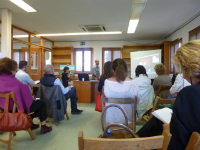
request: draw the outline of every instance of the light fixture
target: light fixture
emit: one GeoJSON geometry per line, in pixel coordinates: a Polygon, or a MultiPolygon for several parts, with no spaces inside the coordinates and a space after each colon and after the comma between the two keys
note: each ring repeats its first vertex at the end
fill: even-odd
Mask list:
{"type": "Polygon", "coordinates": [[[133,0],[132,9],[131,11],[129,24],[128,28],[127,33],[134,33],[138,24],[140,18],[143,11],[145,7],[146,1],[148,0],[133,0]]]}
{"type": "Polygon", "coordinates": [[[139,21],[140,20],[130,20],[129,23],[128,31],[126,32],[130,33],[134,33],[136,29],[137,25],[139,21]]]}
{"type": "Polygon", "coordinates": [[[10,1],[18,6],[28,12],[37,12],[37,11],[25,2],[22,0],[10,0],[10,1]]]}
{"type": "MultiPolygon", "coordinates": [[[[98,35],[113,34],[122,34],[122,32],[121,31],[117,31],[115,32],[87,32],[73,33],[62,33],[48,34],[37,34],[37,36],[46,36],[44,37],[49,36],[66,36],[81,35],[98,35]]],[[[13,35],[13,38],[23,38],[28,37],[28,35],[13,35]]]]}

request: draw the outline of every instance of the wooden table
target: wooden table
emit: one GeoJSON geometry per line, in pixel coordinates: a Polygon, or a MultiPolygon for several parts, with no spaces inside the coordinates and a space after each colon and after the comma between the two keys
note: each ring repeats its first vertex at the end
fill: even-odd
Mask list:
{"type": "Polygon", "coordinates": [[[73,86],[77,87],[76,88],[78,100],[78,103],[90,103],[95,100],[97,94],[98,95],[99,95],[98,88],[99,81],[94,80],[88,81],[81,81],[75,80],[77,81],[73,81],[73,86]]]}

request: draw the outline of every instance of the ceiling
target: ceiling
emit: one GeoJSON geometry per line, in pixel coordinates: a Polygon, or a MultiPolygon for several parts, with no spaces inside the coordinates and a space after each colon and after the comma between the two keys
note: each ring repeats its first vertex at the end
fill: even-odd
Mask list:
{"type": "MultiPolygon", "coordinates": [[[[87,35],[71,36],[49,37],[46,38],[56,41],[60,41],[105,40],[123,40],[127,41],[142,40],[158,40],[164,38],[177,29],[193,17],[200,12],[200,0],[147,0],[146,6],[140,19],[138,25],[134,34],[127,34],[127,30],[129,21],[129,17],[131,12],[132,0],[23,0],[37,10],[37,12],[29,13],[26,12],[8,0],[0,0],[0,8],[7,8],[12,10],[12,24],[19,27],[38,34],[57,33],[64,33],[85,32],[78,25],[90,25],[103,24],[107,31],[125,31],[120,35],[87,35]]],[[[0,20],[1,18],[1,11],[0,13],[0,20]]]]}

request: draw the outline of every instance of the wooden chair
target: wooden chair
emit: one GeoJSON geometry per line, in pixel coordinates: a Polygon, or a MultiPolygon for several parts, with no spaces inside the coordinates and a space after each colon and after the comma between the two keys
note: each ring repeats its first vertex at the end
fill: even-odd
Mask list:
{"type": "Polygon", "coordinates": [[[163,135],[150,137],[140,138],[135,138],[117,139],[99,138],[95,138],[83,137],[83,131],[79,131],[78,136],[78,142],[79,150],[147,150],[154,149],[163,150],[167,150],[171,138],[171,134],[166,130],[164,130],[162,134],[163,135]]]}
{"type": "Polygon", "coordinates": [[[163,99],[157,96],[153,106],[153,108],[151,112],[149,120],[150,119],[151,119],[153,115],[152,116],[152,112],[156,110],[157,109],[157,105],[160,104],[174,104],[175,103],[175,99],[163,99]]]}
{"type": "Polygon", "coordinates": [[[38,96],[34,94],[33,89],[34,88],[39,88],[40,86],[40,84],[31,84],[29,83],[30,88],[31,86],[32,96],[34,97],[38,96]]]}
{"type": "MultiPolygon", "coordinates": [[[[104,111],[104,109],[106,109],[109,107],[108,105],[107,108],[105,106],[104,108],[104,104],[103,106],[104,102],[112,103],[121,104],[134,104],[134,107],[132,109],[132,125],[129,125],[129,126],[135,133],[136,127],[136,118],[137,102],[137,97],[133,98],[108,98],[104,97],[103,93],[102,96],[102,111],[104,111]]],[[[103,113],[101,114],[104,115],[103,113]]],[[[123,110],[122,111],[123,113],[123,110]]]]}
{"type": "MultiPolygon", "coordinates": [[[[11,145],[12,135],[15,136],[16,136],[16,133],[14,132],[10,132],[9,135],[9,140],[8,141],[0,139],[0,142],[7,144],[8,144],[8,150],[12,149],[11,148],[11,145]]],[[[11,97],[13,100],[14,101],[13,112],[16,112],[17,104],[17,100],[13,91],[11,93],[10,91],[11,97]]],[[[35,138],[34,135],[31,130],[30,128],[25,131],[28,131],[32,140],[36,139],[35,138]]],[[[2,98],[6,98],[8,93],[0,93],[0,97],[2,98]]],[[[35,112],[33,112],[31,113],[27,115],[29,115],[33,113],[35,112]]]]}
{"type": "Polygon", "coordinates": [[[187,146],[186,149],[187,150],[200,150],[200,134],[196,132],[193,132],[191,136],[187,146]]]}
{"type": "Polygon", "coordinates": [[[168,86],[160,85],[160,86],[157,92],[156,93],[156,98],[158,96],[162,98],[162,92],[165,91],[169,91],[171,87],[172,86],[168,86]]]}

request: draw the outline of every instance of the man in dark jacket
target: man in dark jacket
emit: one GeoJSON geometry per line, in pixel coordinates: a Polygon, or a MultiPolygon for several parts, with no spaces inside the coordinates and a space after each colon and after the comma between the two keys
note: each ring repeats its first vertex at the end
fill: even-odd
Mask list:
{"type": "Polygon", "coordinates": [[[42,78],[41,76],[40,83],[45,86],[49,86],[60,85],[62,91],[66,99],[71,99],[71,114],[78,114],[82,113],[82,110],[77,109],[77,104],[76,102],[78,99],[76,95],[76,88],[74,87],[69,86],[65,88],[61,82],[60,79],[55,77],[54,74],[54,69],[52,65],[47,65],[44,67],[44,71],[45,73],[43,77],[42,78]]]}

